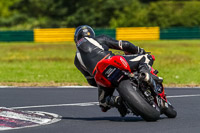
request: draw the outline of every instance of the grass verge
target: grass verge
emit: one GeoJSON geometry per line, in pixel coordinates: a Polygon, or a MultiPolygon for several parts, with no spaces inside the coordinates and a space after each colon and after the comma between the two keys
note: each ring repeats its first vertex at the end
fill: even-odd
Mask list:
{"type": "MultiPolygon", "coordinates": [[[[11,86],[15,85],[20,86],[49,86],[72,85],[88,85],[85,79],[79,71],[75,67],[73,63],[76,49],[74,44],[69,42],[63,43],[33,43],[27,42],[25,43],[0,43],[0,81],[0,85],[6,85],[11,86]]],[[[154,68],[160,70],[158,75],[164,78],[164,84],[167,86],[199,86],[200,82],[200,58],[200,40],[160,40],[158,41],[137,41],[131,42],[134,44],[144,48],[147,51],[151,51],[154,56],[155,54],[156,60],[154,63],[154,68]]]]}

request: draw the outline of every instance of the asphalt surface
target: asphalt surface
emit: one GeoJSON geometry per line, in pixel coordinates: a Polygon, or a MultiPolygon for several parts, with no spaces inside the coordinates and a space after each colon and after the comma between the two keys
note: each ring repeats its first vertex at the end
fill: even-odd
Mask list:
{"type": "Polygon", "coordinates": [[[0,107],[14,108],[13,107],[17,108],[21,107],[21,110],[38,111],[43,111],[60,115],[62,117],[61,121],[52,124],[35,127],[14,130],[10,130],[2,131],[0,132],[25,133],[91,133],[131,133],[129,132],[138,133],[195,133],[199,133],[200,129],[200,88],[166,88],[166,92],[168,96],[168,99],[176,109],[178,113],[177,117],[174,119],[170,119],[163,115],[162,114],[161,119],[156,122],[146,122],[140,117],[130,114],[123,118],[119,117],[119,114],[116,109],[112,109],[106,113],[101,112],[98,105],[92,104],[82,106],[76,103],[82,103],[97,102],[97,88],[0,88],[0,107]],[[42,106],[44,105],[53,105],[51,106],[42,106]]]}

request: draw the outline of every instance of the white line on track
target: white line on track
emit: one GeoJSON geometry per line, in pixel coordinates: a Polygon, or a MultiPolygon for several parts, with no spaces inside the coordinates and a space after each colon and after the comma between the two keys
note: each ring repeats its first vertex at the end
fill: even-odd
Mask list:
{"type": "MultiPolygon", "coordinates": [[[[38,108],[53,107],[57,107],[72,106],[90,106],[99,105],[99,103],[97,102],[87,102],[83,103],[79,103],[65,104],[61,104],[47,105],[43,105],[31,106],[17,107],[12,107],[12,109],[21,109],[34,108],[38,108]]],[[[196,94],[192,95],[179,95],[171,96],[167,96],[167,98],[177,98],[192,97],[196,97],[200,96],[200,94],[196,94]]]]}
{"type": "Polygon", "coordinates": [[[98,105],[98,102],[87,102],[85,103],[80,103],[66,104],[61,104],[49,105],[45,105],[31,106],[17,107],[12,107],[12,109],[18,109],[33,108],[37,108],[52,107],[56,107],[71,106],[89,106],[98,105]]]}
{"type": "Polygon", "coordinates": [[[167,96],[167,98],[176,98],[189,97],[196,97],[200,96],[200,94],[196,94],[192,95],[181,95],[171,96],[167,96]]]}

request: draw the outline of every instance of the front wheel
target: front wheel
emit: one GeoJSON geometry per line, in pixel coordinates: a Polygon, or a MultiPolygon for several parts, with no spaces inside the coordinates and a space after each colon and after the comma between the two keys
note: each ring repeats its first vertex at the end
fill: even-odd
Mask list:
{"type": "Polygon", "coordinates": [[[168,104],[168,108],[164,111],[164,114],[169,118],[175,118],[177,116],[177,112],[176,111],[172,105],[168,104]]]}
{"type": "Polygon", "coordinates": [[[138,86],[133,85],[130,80],[122,80],[117,89],[120,95],[125,102],[132,111],[133,112],[135,112],[141,116],[144,120],[149,121],[155,121],[159,119],[160,117],[160,111],[158,107],[154,107],[147,102],[139,93],[141,91],[136,87],[138,86]]]}

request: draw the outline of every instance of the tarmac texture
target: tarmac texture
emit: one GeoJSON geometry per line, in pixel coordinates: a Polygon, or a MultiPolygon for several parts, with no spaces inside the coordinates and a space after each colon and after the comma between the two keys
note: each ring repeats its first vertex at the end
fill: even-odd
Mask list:
{"type": "Polygon", "coordinates": [[[174,119],[170,119],[163,115],[161,117],[158,121],[154,122],[148,122],[144,121],[141,117],[130,114],[128,114],[125,118],[121,118],[117,110],[113,108],[105,113],[101,112],[98,106],[97,97],[97,88],[83,87],[61,87],[53,88],[55,87],[44,88],[40,87],[32,88],[25,87],[21,88],[17,87],[13,87],[9,88],[5,87],[0,87],[0,107],[4,107],[17,110],[30,111],[34,111],[45,112],[55,114],[61,116],[61,120],[57,122],[45,125],[41,125],[36,127],[31,127],[19,129],[0,131],[0,132],[25,133],[68,133],[108,133],[131,133],[129,132],[138,133],[180,133],[198,133],[200,130],[200,88],[166,88],[167,97],[170,102],[174,106],[178,113],[177,117],[174,119]]]}

